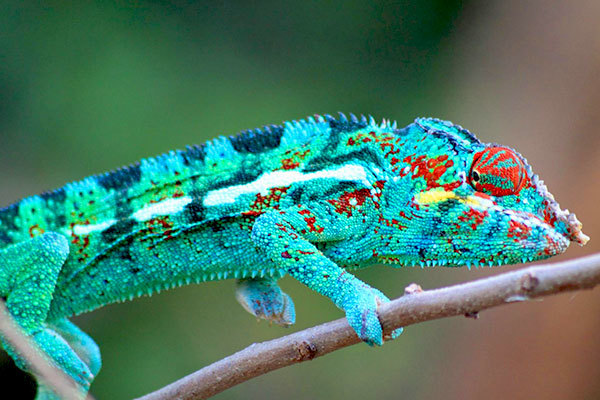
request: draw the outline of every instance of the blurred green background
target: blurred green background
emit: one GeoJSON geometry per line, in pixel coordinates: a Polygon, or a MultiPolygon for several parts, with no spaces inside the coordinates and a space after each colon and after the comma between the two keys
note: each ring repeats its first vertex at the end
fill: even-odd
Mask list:
{"type": "MultiPolygon", "coordinates": [[[[147,1],[125,2],[30,2],[18,3],[4,0],[0,4],[0,205],[6,205],[25,196],[175,148],[246,129],[317,113],[354,112],[395,119],[403,126],[419,115],[451,119],[476,132],[483,141],[496,141],[520,149],[562,204],[577,213],[592,241],[584,248],[572,247],[562,259],[598,252],[600,176],[600,43],[600,3],[594,1],[388,2],[173,2],[147,1]]],[[[399,340],[378,349],[357,345],[316,360],[265,375],[220,394],[219,399],[311,398],[578,399],[600,399],[600,294],[599,289],[486,311],[479,320],[457,318],[435,321],[408,328],[399,340]]],[[[257,322],[234,301],[232,281],[194,285],[98,310],[73,319],[96,340],[102,350],[103,368],[90,390],[99,399],[124,399],[145,394],[249,345],[343,316],[331,303],[288,277],[280,285],[295,299],[298,324],[288,329],[257,322]]],[[[500,269],[471,271],[452,269],[403,269],[378,267],[358,272],[359,277],[396,298],[410,281],[428,289],[499,273],[500,269]]],[[[0,357],[0,386],[3,393],[14,387],[31,395],[33,383],[2,353],[0,357]]]]}

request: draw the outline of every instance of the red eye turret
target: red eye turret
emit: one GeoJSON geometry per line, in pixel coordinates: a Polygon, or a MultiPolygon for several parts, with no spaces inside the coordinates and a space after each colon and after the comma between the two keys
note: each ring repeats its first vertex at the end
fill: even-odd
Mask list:
{"type": "Polygon", "coordinates": [[[527,172],[520,157],[515,154],[513,150],[503,147],[489,147],[475,154],[469,177],[469,182],[477,191],[496,196],[513,195],[518,194],[524,185],[527,179],[527,172]]]}

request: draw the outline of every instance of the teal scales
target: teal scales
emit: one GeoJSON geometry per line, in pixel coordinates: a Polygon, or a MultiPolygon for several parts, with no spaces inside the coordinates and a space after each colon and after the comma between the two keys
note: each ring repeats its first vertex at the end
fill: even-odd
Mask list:
{"type": "MultiPolygon", "coordinates": [[[[275,284],[286,273],[330,299],[345,312],[349,323],[364,342],[381,345],[384,340],[376,312],[378,304],[388,301],[385,295],[354,277],[349,271],[379,263],[401,265],[499,265],[541,259],[563,252],[572,240],[583,245],[587,240],[575,215],[561,209],[521,155],[506,146],[481,143],[471,132],[449,122],[424,117],[400,130],[394,123],[340,114],[338,118],[320,115],[215,139],[205,144],[171,152],[105,174],[93,176],[40,195],[27,198],[0,211],[0,292],[14,318],[52,360],[87,391],[101,364],[99,351],[92,339],[68,321],[68,317],[109,304],[177,286],[211,280],[237,279],[237,299],[250,313],[286,326],[295,322],[294,302],[275,284]]],[[[28,366],[5,342],[5,347],[23,369],[28,366]]],[[[54,398],[54,394],[41,385],[37,398],[54,398]]]]}

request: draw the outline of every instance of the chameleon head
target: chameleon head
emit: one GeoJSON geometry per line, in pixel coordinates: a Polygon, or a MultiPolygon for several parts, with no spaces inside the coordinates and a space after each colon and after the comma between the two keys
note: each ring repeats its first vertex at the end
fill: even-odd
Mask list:
{"type": "MultiPolygon", "coordinates": [[[[426,184],[416,181],[412,183],[414,196],[410,200],[410,213],[403,212],[404,234],[410,239],[395,251],[395,255],[382,257],[382,261],[413,265],[498,265],[531,261],[545,258],[564,252],[571,241],[584,245],[589,239],[581,230],[582,226],[575,215],[566,210],[562,210],[552,195],[520,154],[510,148],[494,144],[483,144],[465,129],[445,121],[421,119],[414,124],[425,134],[423,142],[436,137],[435,152],[448,154],[453,163],[426,184]]],[[[413,172],[411,179],[418,179],[413,172]]]]}

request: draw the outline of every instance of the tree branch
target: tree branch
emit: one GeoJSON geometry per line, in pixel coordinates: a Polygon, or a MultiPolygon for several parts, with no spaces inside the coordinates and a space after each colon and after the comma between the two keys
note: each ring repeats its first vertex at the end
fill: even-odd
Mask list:
{"type": "MultiPolygon", "coordinates": [[[[501,305],[569,291],[592,288],[600,283],[600,253],[590,256],[559,263],[551,263],[527,268],[436,290],[422,291],[415,285],[411,285],[404,296],[381,306],[378,311],[385,334],[389,334],[393,329],[435,319],[459,315],[472,316],[482,310],[501,305]]],[[[142,397],[137,400],[192,399],[205,399],[252,378],[283,367],[318,357],[360,341],[345,319],[340,319],[269,341],[251,345],[245,349],[201,369],[156,391],[142,397]]]]}

